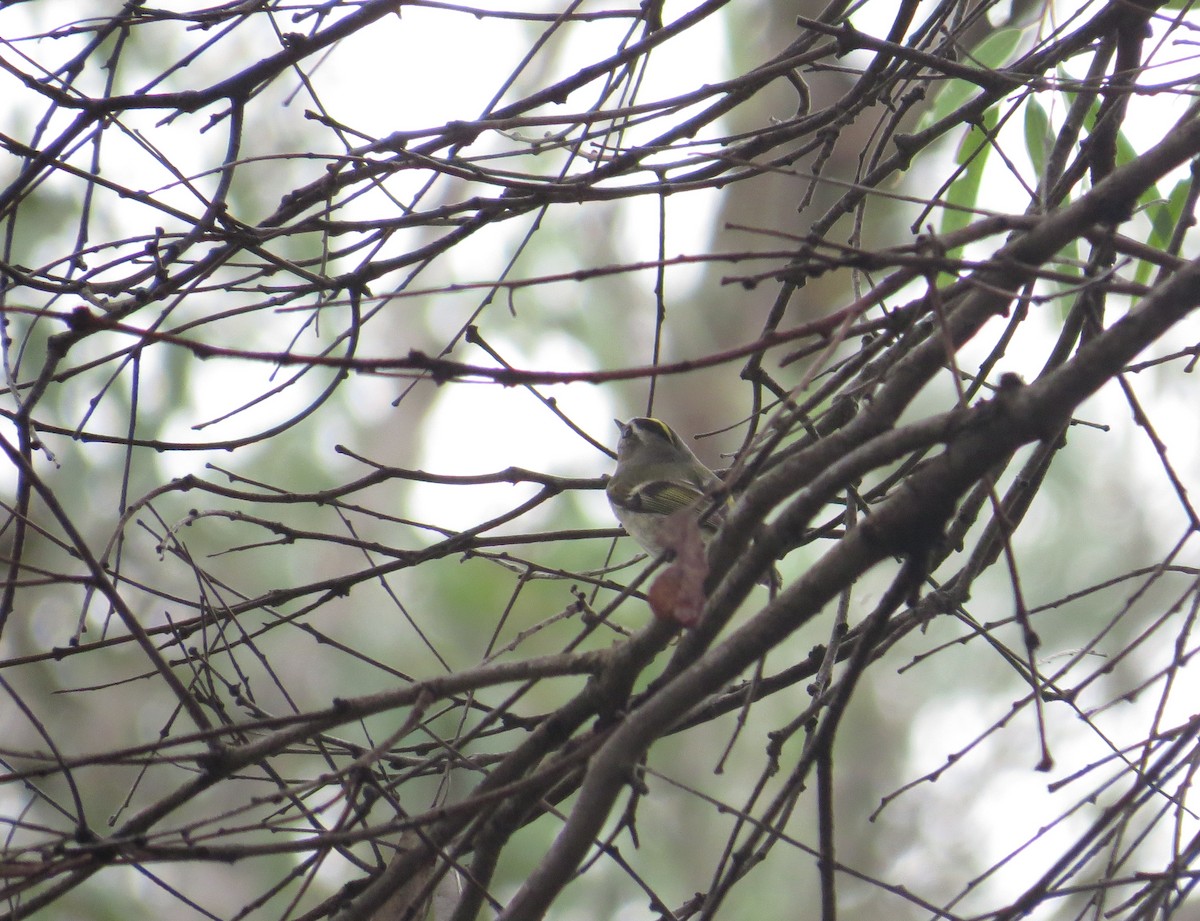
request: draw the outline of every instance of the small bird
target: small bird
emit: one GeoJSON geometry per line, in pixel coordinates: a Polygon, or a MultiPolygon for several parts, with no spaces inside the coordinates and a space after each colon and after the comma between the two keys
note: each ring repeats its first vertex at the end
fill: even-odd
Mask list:
{"type": "MultiPolygon", "coordinates": [[[[697,519],[713,504],[722,487],[721,480],[697,458],[693,452],[667,424],[652,417],[637,417],[625,422],[614,420],[620,429],[616,468],[606,487],[607,496],[614,514],[632,538],[648,553],[657,556],[674,547],[671,542],[673,515],[685,509],[693,509],[697,519]]],[[[702,537],[706,542],[715,534],[723,519],[723,506],[714,509],[699,522],[702,537]]]]}

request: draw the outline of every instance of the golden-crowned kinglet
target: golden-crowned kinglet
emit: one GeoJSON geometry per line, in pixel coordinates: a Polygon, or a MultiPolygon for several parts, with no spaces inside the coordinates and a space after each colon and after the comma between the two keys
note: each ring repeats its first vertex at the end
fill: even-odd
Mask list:
{"type": "MultiPolygon", "coordinates": [[[[667,519],[678,511],[694,508],[697,518],[714,504],[722,483],[715,474],[705,466],[670,427],[658,419],[647,417],[636,417],[625,423],[615,420],[621,432],[618,444],[616,468],[606,487],[607,496],[614,513],[631,537],[646,551],[657,557],[669,548],[667,519]]],[[[719,508],[706,515],[699,524],[705,541],[715,533],[721,522],[723,509],[719,508]]]]}

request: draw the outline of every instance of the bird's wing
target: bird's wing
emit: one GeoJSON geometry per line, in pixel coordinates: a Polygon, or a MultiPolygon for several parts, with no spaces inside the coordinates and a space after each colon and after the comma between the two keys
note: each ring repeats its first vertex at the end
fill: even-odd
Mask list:
{"type": "Polygon", "coordinates": [[[668,515],[694,505],[705,496],[704,491],[692,484],[660,480],[646,482],[633,489],[621,504],[630,510],[655,514],[668,515]]]}

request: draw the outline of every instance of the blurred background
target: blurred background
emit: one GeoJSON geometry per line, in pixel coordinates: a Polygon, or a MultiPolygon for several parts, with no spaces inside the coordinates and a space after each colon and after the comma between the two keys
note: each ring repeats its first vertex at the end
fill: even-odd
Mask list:
{"type": "MultiPolygon", "coordinates": [[[[902,355],[884,320],[985,261],[1021,223],[1067,205],[1101,179],[1088,138],[1111,140],[1114,165],[1134,162],[1183,120],[1195,89],[1194,14],[1176,4],[1144,9],[1136,48],[1113,8],[1087,4],[638,4],[264,3],[131,5],[57,1],[0,9],[3,261],[4,612],[0,646],[0,804],[6,917],[127,918],[131,908],[175,918],[327,918],[391,857],[400,830],[386,823],[464,800],[497,761],[585,686],[580,669],[445,696],[419,712],[396,706],[325,726],[205,786],[208,741],[249,744],[334,704],[493,664],[609,648],[646,627],[649,610],[620,589],[645,569],[603,497],[620,419],[649,413],[668,421],[715,470],[752,453],[772,411],[813,398],[816,419],[841,395],[870,399],[848,374],[882,342],[902,355]],[[868,256],[939,238],[995,214],[1014,220],[949,251],[960,263],[921,271],[861,316],[878,326],[838,341],[802,331],[879,285],[903,260],[868,256]],[[841,22],[914,53],[891,56],[797,20],[841,22]],[[616,372],[687,360],[702,366],[660,376],[616,372]],[[954,64],[1008,75],[1000,87],[964,79],[954,64]],[[911,164],[895,163],[899,137],[919,138],[911,164]],[[506,367],[544,374],[510,386],[506,367]],[[779,349],[762,337],[800,330],[779,349]]],[[[1080,408],[999,561],[975,576],[966,599],[895,634],[864,670],[837,733],[834,781],[838,905],[843,918],[1150,916],[1191,917],[1192,626],[1196,607],[1196,324],[1193,316],[1080,408]],[[1041,644],[1027,651],[1018,618],[1026,612],[1041,644]],[[1044,736],[1055,766],[1037,772],[1044,736]],[[1123,822],[1104,816],[1131,795],[1123,822]]],[[[800,680],[743,707],[718,687],[719,711],[657,740],[643,764],[645,788],[608,817],[613,839],[555,903],[555,918],[821,915],[817,796],[802,761],[811,693],[800,680]]],[[[1100,275],[1111,321],[1194,250],[1192,176],[1185,164],[1151,181],[1119,232],[1141,244],[1104,259],[1081,234],[1008,317],[995,317],[909,405],[902,423],[953,409],[965,384],[985,397],[1006,371],[1032,381],[1074,347],[1081,294],[1100,275]]],[[[782,673],[830,641],[839,609],[851,629],[875,608],[896,572],[885,564],[768,652],[744,681],[782,673]]],[[[504,905],[547,853],[573,801],[564,789],[508,838],[497,859],[484,914],[504,905]]],[[[786,589],[843,534],[844,496],[779,564],[786,589]]],[[[929,595],[964,564],[993,515],[988,508],[922,590],[929,595]]],[[[905,476],[903,461],[847,485],[869,505],[905,476]]],[[[1026,482],[1029,445],[996,478],[1001,494],[1026,482]]],[[[756,587],[732,623],[748,624],[769,598],[756,587]]],[[[672,651],[636,682],[644,690],[672,651]]]]}

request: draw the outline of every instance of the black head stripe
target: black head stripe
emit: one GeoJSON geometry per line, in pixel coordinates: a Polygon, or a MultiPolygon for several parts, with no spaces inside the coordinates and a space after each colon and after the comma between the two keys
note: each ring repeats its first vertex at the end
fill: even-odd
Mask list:
{"type": "Polygon", "coordinates": [[[675,443],[676,440],[672,431],[666,424],[657,419],[650,417],[639,417],[632,420],[629,424],[636,427],[643,432],[661,438],[669,443],[675,443]]]}

